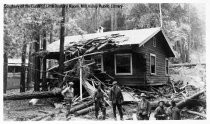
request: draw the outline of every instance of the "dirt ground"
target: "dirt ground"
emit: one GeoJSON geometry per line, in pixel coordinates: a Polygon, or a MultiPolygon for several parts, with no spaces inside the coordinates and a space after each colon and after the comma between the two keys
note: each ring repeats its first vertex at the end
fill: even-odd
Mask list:
{"type": "MultiPolygon", "coordinates": [[[[4,119],[6,121],[27,121],[33,119],[38,118],[48,114],[49,113],[54,113],[54,117],[48,116],[41,119],[43,121],[50,121],[57,120],[64,121],[68,120],[65,118],[65,108],[60,108],[56,109],[52,106],[47,103],[45,99],[43,99],[40,104],[33,106],[28,104],[29,102],[29,100],[10,100],[4,101],[4,109],[3,107],[4,119]]],[[[136,109],[136,106],[131,104],[129,105],[125,105],[123,106],[124,112],[124,120],[136,120],[136,115],[134,114],[136,109]]],[[[77,116],[71,115],[71,119],[68,119],[69,120],[95,120],[95,115],[94,111],[93,111],[85,115],[79,116],[77,116]]],[[[112,107],[107,107],[106,110],[106,120],[114,120],[113,117],[112,107]]],[[[102,114],[100,111],[99,119],[102,119],[102,114]]],[[[150,119],[153,120],[154,120],[153,115],[151,115],[150,119]]],[[[118,116],[117,114],[117,119],[120,120],[119,114],[118,116]]]]}

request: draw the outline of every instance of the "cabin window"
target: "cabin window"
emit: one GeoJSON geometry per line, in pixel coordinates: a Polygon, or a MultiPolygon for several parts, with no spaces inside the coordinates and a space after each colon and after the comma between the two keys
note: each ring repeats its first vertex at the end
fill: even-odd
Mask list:
{"type": "Polygon", "coordinates": [[[21,72],[21,66],[8,66],[8,73],[17,73],[21,72]]]}
{"type": "Polygon", "coordinates": [[[166,57],[165,62],[165,72],[167,76],[169,73],[169,68],[168,59],[166,57]]]}
{"type": "Polygon", "coordinates": [[[157,38],[153,37],[153,46],[156,47],[156,39],[157,38]]]}
{"type": "Polygon", "coordinates": [[[154,54],[150,54],[150,73],[152,74],[156,74],[156,55],[154,54]]]}
{"type": "Polygon", "coordinates": [[[132,75],[132,54],[115,54],[115,60],[114,58],[115,62],[114,60],[115,64],[115,75],[132,75]]]}

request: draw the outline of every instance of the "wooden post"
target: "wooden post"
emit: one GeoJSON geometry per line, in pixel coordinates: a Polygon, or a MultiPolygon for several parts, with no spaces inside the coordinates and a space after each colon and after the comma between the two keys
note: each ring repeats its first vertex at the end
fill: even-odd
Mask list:
{"type": "Polygon", "coordinates": [[[80,100],[82,100],[82,84],[83,80],[82,71],[82,56],[79,60],[80,66],[80,100]]]}
{"type": "Polygon", "coordinates": [[[62,18],[63,18],[60,25],[61,29],[60,30],[60,49],[59,64],[59,75],[60,73],[59,77],[59,81],[60,83],[59,86],[60,88],[62,83],[61,82],[63,82],[63,78],[64,66],[64,40],[65,26],[64,27],[65,21],[65,5],[63,5],[62,8],[62,18]]]}
{"type": "MultiPolygon", "coordinates": [[[[42,89],[43,91],[47,91],[48,87],[47,89],[46,75],[46,57],[44,57],[42,63],[43,67],[42,70],[43,68],[42,73],[42,89]]],[[[44,35],[43,44],[43,51],[46,51],[46,31],[44,31],[44,35]]]]}
{"type": "Polygon", "coordinates": [[[21,69],[21,73],[20,86],[20,92],[25,92],[25,72],[26,72],[25,68],[25,64],[26,50],[27,46],[26,41],[23,42],[22,51],[22,58],[21,69]]]}
{"type": "Polygon", "coordinates": [[[6,51],[4,51],[4,66],[3,64],[4,68],[4,76],[3,80],[4,86],[4,93],[6,93],[7,89],[7,81],[8,67],[8,59],[6,51]]]}

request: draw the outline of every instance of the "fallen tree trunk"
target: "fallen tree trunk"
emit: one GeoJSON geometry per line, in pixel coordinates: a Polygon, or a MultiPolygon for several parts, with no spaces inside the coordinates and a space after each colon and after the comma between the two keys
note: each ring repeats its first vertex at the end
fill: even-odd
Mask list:
{"type": "Polygon", "coordinates": [[[77,111],[85,108],[88,107],[94,103],[94,101],[92,100],[87,102],[86,102],[82,104],[78,105],[74,107],[70,110],[70,113],[73,113],[77,111]]]}
{"type": "Polygon", "coordinates": [[[178,108],[181,109],[186,106],[190,104],[193,105],[191,103],[197,99],[198,97],[204,93],[205,93],[206,90],[203,90],[199,92],[189,97],[188,97],[185,99],[179,102],[177,105],[178,108]]]}
{"type": "Polygon", "coordinates": [[[89,107],[76,112],[75,113],[76,116],[83,115],[88,113],[94,110],[95,110],[95,106],[91,106],[89,107]]]}
{"type": "Polygon", "coordinates": [[[63,97],[60,92],[61,91],[46,91],[42,92],[38,92],[28,93],[27,92],[15,94],[5,94],[3,99],[6,100],[17,100],[30,99],[35,98],[39,99],[53,97],[63,97]]]}
{"type": "Polygon", "coordinates": [[[185,112],[196,115],[206,118],[206,115],[195,111],[187,110],[185,112]]]}

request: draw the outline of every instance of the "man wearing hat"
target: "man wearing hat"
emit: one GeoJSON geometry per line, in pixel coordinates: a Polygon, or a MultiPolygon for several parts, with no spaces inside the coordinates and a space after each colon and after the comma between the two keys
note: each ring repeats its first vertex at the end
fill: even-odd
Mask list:
{"type": "Polygon", "coordinates": [[[100,84],[96,85],[97,89],[97,90],[94,94],[94,98],[93,96],[95,104],[95,113],[96,119],[98,119],[98,115],[99,109],[101,109],[103,116],[103,120],[105,120],[106,116],[106,111],[105,104],[104,95],[102,91],[101,92],[101,87],[100,84]]]}
{"type": "Polygon", "coordinates": [[[66,101],[67,106],[66,109],[67,107],[66,118],[67,118],[70,113],[71,106],[73,97],[74,97],[74,88],[73,87],[74,83],[72,82],[68,82],[64,89],[64,91],[63,89],[61,93],[64,97],[65,102],[66,101]]]}
{"type": "Polygon", "coordinates": [[[151,113],[151,109],[149,101],[147,101],[145,97],[146,97],[146,94],[145,93],[141,93],[140,98],[141,96],[141,100],[138,102],[137,111],[137,119],[140,120],[149,120],[150,114],[151,113]]]}
{"type": "Polygon", "coordinates": [[[164,107],[165,103],[164,101],[159,101],[158,105],[160,105],[155,109],[154,116],[156,119],[157,120],[166,120],[167,118],[166,112],[166,108],[164,107]]]}
{"type": "Polygon", "coordinates": [[[181,120],[181,117],[180,110],[176,105],[175,101],[173,99],[170,103],[171,105],[172,106],[168,107],[166,112],[168,116],[169,120],[181,120]]]}
{"type": "Polygon", "coordinates": [[[121,90],[122,89],[118,86],[117,81],[113,81],[112,86],[113,84],[113,86],[110,91],[110,101],[112,101],[112,104],[114,117],[115,121],[117,119],[116,114],[116,108],[117,106],[120,115],[120,119],[123,120],[122,104],[123,100],[124,102],[123,96],[121,90]]]}

